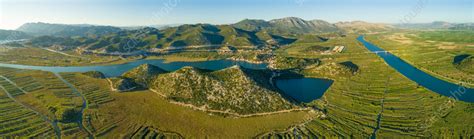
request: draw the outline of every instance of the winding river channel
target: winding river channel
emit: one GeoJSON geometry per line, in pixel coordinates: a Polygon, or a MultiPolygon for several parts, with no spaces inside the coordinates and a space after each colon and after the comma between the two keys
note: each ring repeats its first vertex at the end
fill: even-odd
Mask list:
{"type": "MultiPolygon", "coordinates": [[[[98,71],[103,73],[107,77],[114,77],[119,76],[125,72],[130,70],[140,65],[145,64],[149,64],[157,66],[165,70],[170,71],[174,71],[179,69],[185,66],[190,66],[202,69],[213,70],[213,71],[218,70],[224,69],[232,66],[237,65],[250,69],[267,69],[269,64],[263,63],[251,63],[242,61],[224,60],[199,61],[197,62],[167,62],[161,59],[146,59],[144,60],[139,60],[128,63],[112,65],[86,66],[57,67],[41,66],[35,66],[15,64],[8,64],[0,63],[0,67],[5,67],[23,69],[38,70],[47,71],[55,73],[68,72],[77,72],[98,71]]],[[[285,96],[289,96],[300,102],[309,102],[316,99],[320,98],[332,84],[331,80],[315,78],[300,78],[296,79],[279,79],[275,81],[278,88],[283,91],[285,96]],[[302,88],[301,85],[306,85],[302,88]]]]}
{"type": "Polygon", "coordinates": [[[356,39],[359,41],[370,51],[375,53],[383,59],[390,66],[396,70],[409,79],[428,89],[441,95],[454,98],[454,99],[466,102],[474,102],[474,89],[457,84],[446,81],[435,77],[413,66],[396,56],[375,45],[368,42],[364,39],[364,36],[360,36],[356,39]]]}

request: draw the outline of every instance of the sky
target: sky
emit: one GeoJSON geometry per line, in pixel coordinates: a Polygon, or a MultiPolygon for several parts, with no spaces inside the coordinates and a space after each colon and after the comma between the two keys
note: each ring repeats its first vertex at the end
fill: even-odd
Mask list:
{"type": "Polygon", "coordinates": [[[27,22],[39,22],[73,24],[88,24],[122,26],[157,25],[176,24],[192,24],[197,23],[228,24],[237,22],[244,19],[261,19],[268,20],[285,17],[299,17],[307,20],[320,19],[331,22],[363,20],[362,21],[381,23],[426,23],[434,21],[442,21],[462,23],[469,22],[474,22],[474,0],[0,0],[0,29],[15,29],[27,22]]]}

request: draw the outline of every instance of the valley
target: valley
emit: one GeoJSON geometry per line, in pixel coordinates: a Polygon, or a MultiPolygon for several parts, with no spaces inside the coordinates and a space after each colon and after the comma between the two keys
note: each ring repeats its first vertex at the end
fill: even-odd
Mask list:
{"type": "Polygon", "coordinates": [[[229,25],[189,24],[159,29],[150,27],[129,30],[108,26],[61,25],[42,23],[25,24],[19,30],[31,35],[25,35],[26,40],[4,43],[0,44],[0,128],[0,137],[77,138],[391,138],[472,138],[474,134],[474,110],[472,86],[472,56],[473,52],[472,31],[452,29],[418,30],[360,21],[332,23],[321,20],[305,20],[294,17],[269,20],[247,19],[229,25]],[[416,78],[396,66],[403,63],[418,72],[416,78]],[[405,62],[394,63],[386,59],[386,55],[405,62]],[[428,75],[426,80],[417,80],[428,75]]]}

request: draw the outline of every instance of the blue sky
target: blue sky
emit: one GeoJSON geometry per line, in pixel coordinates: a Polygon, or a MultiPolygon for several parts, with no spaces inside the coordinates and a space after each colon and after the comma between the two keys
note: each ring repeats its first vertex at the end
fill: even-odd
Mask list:
{"type": "Polygon", "coordinates": [[[184,23],[202,23],[225,24],[237,22],[245,18],[256,19],[263,19],[267,20],[291,16],[298,17],[309,20],[312,19],[322,19],[331,22],[361,20],[370,22],[387,23],[447,21],[450,22],[474,22],[474,4],[473,0],[0,0],[0,29],[14,29],[27,22],[41,22],[75,24],[93,24],[123,26],[167,24],[184,23]]]}

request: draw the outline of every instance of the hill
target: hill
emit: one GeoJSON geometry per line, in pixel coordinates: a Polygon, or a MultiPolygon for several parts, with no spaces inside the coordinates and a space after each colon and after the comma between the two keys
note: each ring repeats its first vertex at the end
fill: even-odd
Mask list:
{"type": "Polygon", "coordinates": [[[246,114],[268,112],[294,108],[295,106],[283,98],[276,90],[272,88],[269,82],[270,72],[246,69],[236,66],[233,67],[213,72],[189,67],[185,67],[174,72],[159,75],[154,79],[150,88],[169,99],[178,102],[186,104],[191,104],[194,106],[206,109],[229,112],[230,113],[246,114]]]}
{"type": "Polygon", "coordinates": [[[277,46],[287,45],[295,42],[300,43],[309,43],[326,41],[328,37],[324,38],[319,36],[330,34],[339,34],[343,32],[361,32],[384,31],[392,28],[384,24],[373,24],[360,21],[352,22],[341,22],[336,24],[332,24],[322,20],[313,20],[307,21],[300,18],[292,17],[287,17],[268,21],[247,19],[231,25],[188,24],[160,29],[146,27],[135,30],[122,30],[117,28],[105,26],[80,25],[70,25],[39,23],[32,23],[26,24],[18,29],[35,34],[45,34],[54,36],[41,36],[31,40],[33,46],[39,46],[46,47],[54,45],[78,50],[78,52],[115,54],[135,54],[145,52],[176,52],[185,51],[191,49],[197,49],[206,51],[219,50],[230,46],[237,49],[255,49],[270,48],[277,46]],[[72,36],[83,36],[81,37],[70,37],[72,36]]]}
{"type": "Polygon", "coordinates": [[[154,78],[152,77],[158,74],[164,73],[168,72],[156,66],[148,64],[143,64],[129,71],[126,72],[121,76],[125,78],[131,79],[136,83],[142,86],[147,87],[148,87],[148,83],[154,78]]]}
{"type": "Polygon", "coordinates": [[[462,71],[470,73],[474,73],[474,56],[465,54],[463,55],[459,55],[455,57],[453,63],[455,67],[462,71]]]}
{"type": "Polygon", "coordinates": [[[359,69],[358,65],[355,64],[350,61],[344,61],[346,62],[337,63],[333,62],[324,64],[320,66],[307,68],[303,71],[305,74],[319,76],[317,77],[336,78],[347,77],[351,76],[355,74],[359,71],[359,69]]]}
{"type": "Polygon", "coordinates": [[[0,41],[10,41],[15,40],[28,39],[32,37],[32,36],[20,31],[10,30],[4,30],[0,29],[0,41]]]}
{"type": "MultiPolygon", "coordinates": [[[[260,32],[248,31],[228,25],[193,24],[195,25],[184,25],[176,27],[172,27],[161,30],[149,27],[136,30],[127,30],[100,36],[96,38],[91,38],[91,37],[75,39],[77,41],[82,43],[74,45],[84,51],[89,51],[103,53],[144,51],[152,51],[153,49],[170,50],[177,51],[187,49],[201,49],[210,50],[230,46],[237,48],[254,49],[258,49],[270,45],[281,45],[290,43],[294,40],[284,37],[275,35],[262,31],[260,32]]],[[[41,40],[47,39],[43,41],[36,41],[37,45],[43,46],[51,39],[37,37],[41,40]]],[[[61,44],[71,38],[65,38],[62,40],[56,40],[55,43],[47,43],[50,44],[61,44]]]]}

